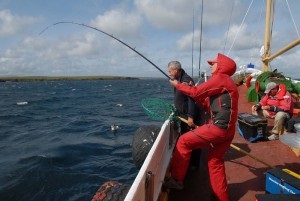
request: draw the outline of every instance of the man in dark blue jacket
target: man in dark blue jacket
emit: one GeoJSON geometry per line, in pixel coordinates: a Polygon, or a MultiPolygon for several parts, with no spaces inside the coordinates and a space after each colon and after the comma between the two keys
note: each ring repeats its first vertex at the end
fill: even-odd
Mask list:
{"type": "MultiPolygon", "coordinates": [[[[187,119],[187,123],[185,123],[181,122],[181,133],[185,133],[193,128],[197,125],[200,125],[200,118],[199,109],[192,98],[186,95],[179,91],[174,88],[174,103],[175,107],[179,113],[179,117],[180,116],[184,118],[187,119]]],[[[181,64],[180,62],[176,61],[171,61],[168,65],[168,70],[170,78],[173,79],[179,80],[180,82],[190,86],[194,85],[194,82],[192,78],[182,69],[181,64]]],[[[201,154],[201,149],[197,150],[193,150],[191,160],[190,164],[192,168],[197,168],[199,167],[200,158],[201,154]]]]}

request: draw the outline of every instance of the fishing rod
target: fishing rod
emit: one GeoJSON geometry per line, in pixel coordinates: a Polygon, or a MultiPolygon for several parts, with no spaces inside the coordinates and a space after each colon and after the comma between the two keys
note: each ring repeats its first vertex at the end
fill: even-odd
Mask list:
{"type": "Polygon", "coordinates": [[[134,48],[129,45],[116,37],[106,32],[95,27],[90,26],[82,23],[80,23],[69,21],[62,21],[53,24],[47,27],[40,32],[39,35],[43,34],[46,30],[52,26],[55,26],[59,24],[72,24],[82,26],[88,28],[93,29],[106,35],[116,40],[127,47],[132,50],[147,61],[151,64],[164,75],[169,79],[172,79],[169,76],[156,65],[146,57],[134,48]]]}
{"type": "Polygon", "coordinates": [[[194,7],[193,9],[193,28],[192,43],[192,77],[193,79],[193,75],[194,61],[194,7]]]}

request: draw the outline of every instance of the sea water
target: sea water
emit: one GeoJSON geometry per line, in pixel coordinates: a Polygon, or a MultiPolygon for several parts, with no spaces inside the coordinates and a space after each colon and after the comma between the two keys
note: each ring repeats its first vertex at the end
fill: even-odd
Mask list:
{"type": "Polygon", "coordinates": [[[28,201],[56,201],[91,200],[95,192],[104,182],[112,180],[127,184],[131,184],[138,172],[132,160],[132,139],[135,132],[139,127],[146,125],[154,125],[161,126],[163,122],[154,120],[147,116],[141,105],[141,101],[146,98],[161,98],[172,103],[173,91],[167,79],[144,79],[140,80],[96,80],[62,81],[10,82],[0,82],[0,200],[7,201],[28,201]],[[117,129],[113,132],[110,125],[115,125],[117,129]]]}

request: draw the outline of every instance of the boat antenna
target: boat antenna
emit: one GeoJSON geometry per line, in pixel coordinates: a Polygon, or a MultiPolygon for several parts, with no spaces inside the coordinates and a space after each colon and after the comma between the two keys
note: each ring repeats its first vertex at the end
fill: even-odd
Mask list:
{"type": "Polygon", "coordinates": [[[61,24],[72,24],[82,26],[88,28],[93,29],[106,35],[116,40],[130,49],[136,53],[147,61],[151,64],[165,76],[169,79],[172,79],[169,76],[156,65],[146,57],[134,48],[129,45],[116,37],[104,31],[92,26],[81,23],[74,22],[70,21],[62,21],[53,24],[47,27],[40,32],[39,35],[43,34],[44,32],[52,26],[55,26],[61,24]]]}
{"type": "Polygon", "coordinates": [[[200,33],[199,48],[199,67],[198,65],[199,71],[198,69],[199,73],[198,71],[199,74],[198,77],[199,81],[201,77],[201,59],[202,55],[201,57],[202,49],[202,35],[203,25],[202,27],[203,23],[203,0],[202,0],[201,5],[201,18],[200,29],[200,33]]]}
{"type": "Polygon", "coordinates": [[[194,64],[193,59],[194,51],[193,53],[194,49],[194,7],[193,9],[193,27],[192,42],[192,79],[193,77],[193,72],[194,64]]]}

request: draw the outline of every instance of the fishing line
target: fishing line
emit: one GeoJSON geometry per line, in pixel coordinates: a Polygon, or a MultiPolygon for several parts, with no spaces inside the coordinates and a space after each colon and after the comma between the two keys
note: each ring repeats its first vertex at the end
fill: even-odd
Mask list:
{"type": "Polygon", "coordinates": [[[165,76],[169,79],[172,79],[169,76],[156,65],[146,57],[134,48],[129,45],[118,38],[106,32],[95,27],[90,26],[82,23],[72,22],[66,21],[62,21],[53,24],[47,27],[40,32],[39,35],[43,34],[44,32],[52,26],[55,26],[61,24],[72,24],[82,26],[88,28],[93,29],[106,35],[116,40],[127,47],[132,50],[147,61],[151,64],[165,76]]]}

